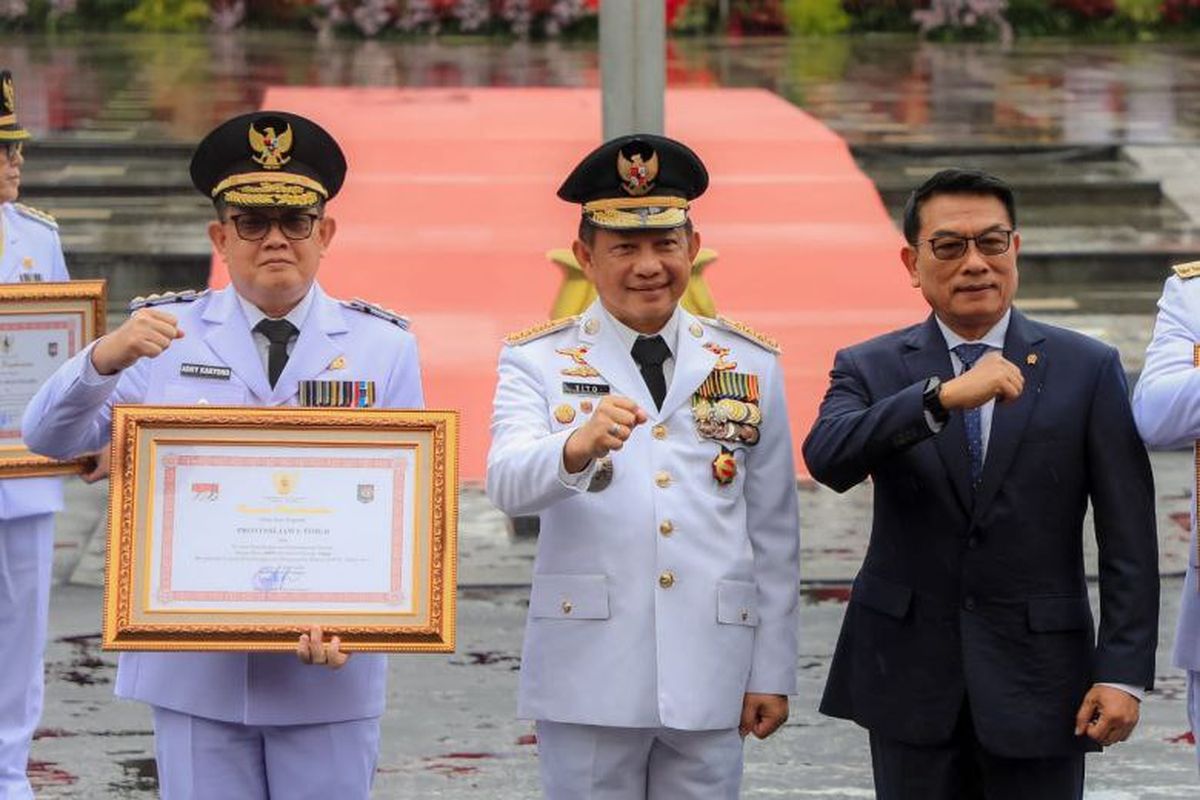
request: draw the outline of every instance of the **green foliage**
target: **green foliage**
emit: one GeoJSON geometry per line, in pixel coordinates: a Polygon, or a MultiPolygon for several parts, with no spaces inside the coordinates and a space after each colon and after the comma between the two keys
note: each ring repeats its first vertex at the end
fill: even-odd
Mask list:
{"type": "Polygon", "coordinates": [[[178,32],[198,29],[209,17],[209,8],[207,0],[138,0],[135,6],[124,15],[124,21],[136,30],[159,32],[178,32]]]}
{"type": "Polygon", "coordinates": [[[842,6],[841,0],[785,0],[784,7],[787,29],[790,34],[804,36],[828,36],[843,32],[850,27],[850,18],[842,6]]]}
{"type": "Polygon", "coordinates": [[[1162,19],[1162,7],[1161,0],[1115,0],[1115,5],[1117,16],[1123,18],[1137,27],[1142,28],[1154,26],[1162,19]]]}

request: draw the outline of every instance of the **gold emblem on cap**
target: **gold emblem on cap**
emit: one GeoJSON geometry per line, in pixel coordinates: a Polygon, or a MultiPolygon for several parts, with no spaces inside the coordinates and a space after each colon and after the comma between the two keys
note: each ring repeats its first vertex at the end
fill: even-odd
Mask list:
{"type": "Polygon", "coordinates": [[[561,404],[556,407],[554,411],[554,418],[561,424],[569,424],[575,419],[576,413],[573,407],[567,404],[561,404]]]}
{"type": "Polygon", "coordinates": [[[15,112],[15,92],[11,77],[6,77],[3,82],[2,89],[6,110],[11,113],[15,112]]]}
{"type": "Polygon", "coordinates": [[[293,132],[289,124],[283,132],[277,134],[273,126],[268,126],[261,132],[251,123],[248,134],[250,146],[258,155],[252,156],[252,160],[259,164],[265,169],[280,169],[292,159],[287,154],[293,148],[293,132]]]}
{"type": "Polygon", "coordinates": [[[1026,363],[1031,366],[1036,364],[1038,360],[1038,355],[1035,353],[1029,353],[1026,358],[1026,363]]]}
{"type": "Polygon", "coordinates": [[[337,356],[328,366],[327,370],[341,370],[346,368],[346,360],[344,356],[337,356]]]}
{"type": "Polygon", "coordinates": [[[622,152],[618,151],[617,169],[622,181],[622,189],[631,196],[638,197],[648,194],[653,188],[659,169],[657,153],[652,153],[648,160],[643,160],[642,154],[634,154],[631,158],[627,158],[622,152]]]}

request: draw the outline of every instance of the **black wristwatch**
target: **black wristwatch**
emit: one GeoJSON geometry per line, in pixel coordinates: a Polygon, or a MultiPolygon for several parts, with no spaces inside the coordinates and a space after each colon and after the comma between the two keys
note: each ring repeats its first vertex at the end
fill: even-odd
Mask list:
{"type": "Polygon", "coordinates": [[[936,375],[926,381],[922,396],[923,407],[939,425],[943,425],[949,421],[949,413],[942,404],[940,397],[942,382],[936,375]]]}

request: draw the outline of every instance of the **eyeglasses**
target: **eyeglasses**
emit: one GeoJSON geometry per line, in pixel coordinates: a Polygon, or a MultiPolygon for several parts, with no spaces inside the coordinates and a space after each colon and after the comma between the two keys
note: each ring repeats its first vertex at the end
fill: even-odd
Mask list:
{"type": "Polygon", "coordinates": [[[939,236],[926,240],[935,258],[939,260],[954,260],[962,257],[966,254],[969,243],[974,242],[979,253],[986,256],[996,256],[1007,252],[1011,245],[1013,230],[992,230],[973,237],[949,236],[939,236]]]}
{"type": "Polygon", "coordinates": [[[18,141],[16,142],[7,142],[0,144],[7,159],[11,161],[15,159],[18,156],[22,155],[24,142],[18,141]]]}
{"type": "Polygon", "coordinates": [[[289,240],[296,241],[307,239],[311,236],[316,221],[320,218],[314,214],[301,214],[297,213],[276,217],[270,217],[258,214],[242,214],[230,216],[239,237],[246,241],[261,241],[267,237],[272,227],[277,224],[283,236],[289,240]]]}

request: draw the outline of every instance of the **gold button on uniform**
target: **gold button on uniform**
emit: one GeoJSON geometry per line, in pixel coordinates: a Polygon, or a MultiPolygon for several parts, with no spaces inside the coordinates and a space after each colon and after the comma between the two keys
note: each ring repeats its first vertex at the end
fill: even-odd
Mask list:
{"type": "Polygon", "coordinates": [[[674,529],[673,524],[670,520],[665,520],[660,523],[659,530],[660,534],[664,536],[670,536],[673,532],[674,529]]]}
{"type": "Polygon", "coordinates": [[[561,606],[563,614],[568,615],[572,613],[573,606],[570,600],[563,600],[561,606]]]}
{"type": "Polygon", "coordinates": [[[661,488],[665,488],[669,486],[671,482],[671,475],[665,471],[660,471],[656,473],[655,480],[656,485],[661,488]]]}
{"type": "Polygon", "coordinates": [[[667,427],[662,424],[656,424],[652,429],[652,437],[658,440],[664,440],[667,436],[667,427]]]}
{"type": "Polygon", "coordinates": [[[668,570],[660,574],[658,581],[661,588],[668,589],[674,585],[675,581],[675,577],[672,571],[668,570]]]}

